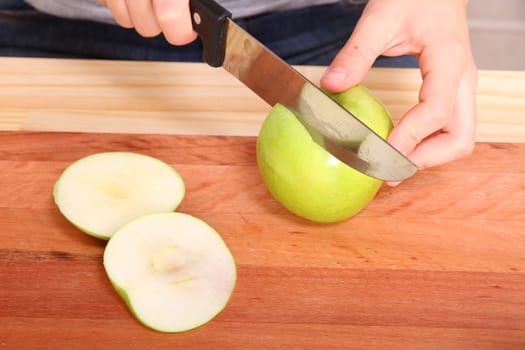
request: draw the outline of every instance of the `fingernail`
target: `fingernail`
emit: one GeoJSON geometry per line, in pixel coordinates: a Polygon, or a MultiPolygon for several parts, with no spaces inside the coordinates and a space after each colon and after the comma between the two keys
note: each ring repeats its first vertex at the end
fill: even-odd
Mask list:
{"type": "Polygon", "coordinates": [[[339,67],[333,67],[335,68],[331,68],[323,75],[322,80],[326,81],[330,81],[333,83],[339,82],[345,80],[347,73],[346,69],[339,67]]]}

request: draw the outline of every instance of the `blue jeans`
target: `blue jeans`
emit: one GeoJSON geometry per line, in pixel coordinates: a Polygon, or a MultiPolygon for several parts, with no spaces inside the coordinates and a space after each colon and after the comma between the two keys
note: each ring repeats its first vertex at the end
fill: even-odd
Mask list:
{"type": "MultiPolygon", "coordinates": [[[[125,29],[115,25],[81,20],[73,20],[51,16],[37,11],[20,0],[0,0],[0,56],[17,56],[138,60],[197,62],[202,61],[202,46],[200,40],[184,46],[173,46],[166,42],[162,35],[152,38],[143,38],[131,29],[125,29]]],[[[290,64],[305,65],[328,65],[350,36],[363,10],[363,5],[351,5],[341,3],[273,13],[235,20],[236,22],[290,64]]],[[[417,61],[412,55],[393,58],[379,57],[374,66],[403,67],[417,67],[417,61]]]]}

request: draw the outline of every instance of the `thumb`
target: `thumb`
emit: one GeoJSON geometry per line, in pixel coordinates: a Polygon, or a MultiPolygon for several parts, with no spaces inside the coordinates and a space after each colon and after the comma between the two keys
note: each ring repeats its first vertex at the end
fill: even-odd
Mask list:
{"type": "Polygon", "coordinates": [[[365,12],[358,22],[354,31],[347,42],[336,56],[326,71],[320,82],[322,87],[327,90],[333,92],[340,92],[349,88],[361,82],[376,59],[382,52],[386,44],[385,42],[386,38],[385,32],[377,25],[382,21],[377,21],[370,15],[366,17],[366,9],[365,12]]]}

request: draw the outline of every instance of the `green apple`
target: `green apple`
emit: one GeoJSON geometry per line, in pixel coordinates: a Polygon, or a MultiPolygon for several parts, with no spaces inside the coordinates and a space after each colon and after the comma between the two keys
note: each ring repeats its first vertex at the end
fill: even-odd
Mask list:
{"type": "Polygon", "coordinates": [[[126,223],[137,217],[152,213],[171,211],[175,210],[183,199],[185,192],[185,186],[181,177],[172,167],[160,160],[146,155],[130,152],[104,152],[87,156],[74,162],[66,168],[55,184],[53,193],[55,202],[63,215],[73,224],[86,233],[102,239],[109,239],[116,230],[126,223]]]}
{"type": "Polygon", "coordinates": [[[110,239],[104,251],[103,263],[110,281],[139,321],[150,328],[163,332],[180,332],[192,329],[207,323],[225,308],[235,287],[236,279],[236,268],[234,260],[226,244],[215,230],[203,221],[187,214],[171,212],[152,214],[136,219],[120,228],[110,239]]]}
{"type": "MultiPolygon", "coordinates": [[[[261,127],[257,142],[257,162],[262,178],[273,197],[290,211],[297,215],[312,221],[324,223],[341,221],[354,215],[366,207],[375,196],[383,182],[367,176],[351,168],[337,159],[316,143],[315,143],[303,124],[297,119],[293,113],[282,105],[277,104],[268,115],[261,127]]],[[[359,85],[340,93],[331,96],[360,119],[383,138],[387,137],[393,126],[390,115],[379,99],[363,86],[359,85]]]]}

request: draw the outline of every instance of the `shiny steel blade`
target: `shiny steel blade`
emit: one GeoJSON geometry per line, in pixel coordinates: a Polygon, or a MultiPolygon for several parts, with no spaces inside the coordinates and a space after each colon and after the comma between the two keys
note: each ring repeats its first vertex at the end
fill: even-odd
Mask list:
{"type": "Polygon", "coordinates": [[[299,120],[304,124],[314,140],[334,156],[358,171],[375,178],[388,181],[401,181],[417,173],[417,166],[329,96],[232,21],[228,20],[225,58],[222,66],[241,81],[271,106],[281,103],[294,112],[299,120]]]}

